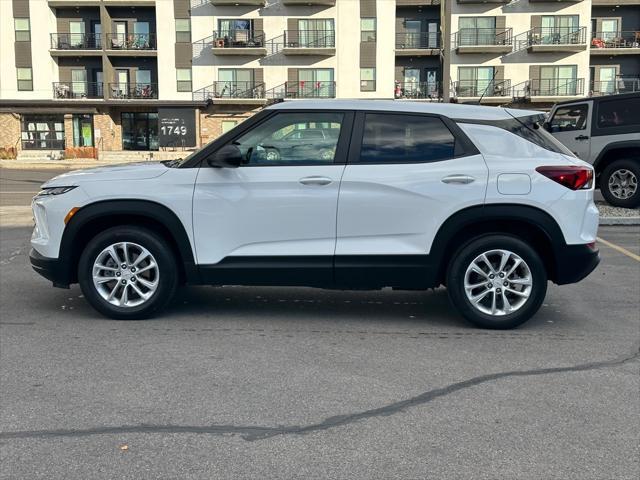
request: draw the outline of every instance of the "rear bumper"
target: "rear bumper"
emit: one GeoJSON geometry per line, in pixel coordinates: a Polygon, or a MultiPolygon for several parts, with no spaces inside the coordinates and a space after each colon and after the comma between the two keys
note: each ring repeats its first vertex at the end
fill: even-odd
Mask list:
{"type": "Polygon", "coordinates": [[[596,268],[600,261],[599,251],[586,245],[566,245],[556,249],[556,273],[554,281],[559,285],[574,283],[578,282],[586,277],[596,268]]]}
{"type": "Polygon", "coordinates": [[[68,277],[68,270],[59,259],[46,257],[37,252],[35,249],[31,249],[29,257],[33,269],[39,274],[45,278],[53,282],[53,286],[63,288],[69,288],[70,280],[68,277]]]}

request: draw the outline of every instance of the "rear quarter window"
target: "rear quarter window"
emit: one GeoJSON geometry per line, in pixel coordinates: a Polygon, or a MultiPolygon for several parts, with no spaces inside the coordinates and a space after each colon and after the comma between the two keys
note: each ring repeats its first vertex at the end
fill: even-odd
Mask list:
{"type": "Polygon", "coordinates": [[[597,127],[603,129],[630,126],[636,126],[640,127],[640,97],[635,98],[616,99],[601,101],[598,106],[597,121],[597,127]]]}

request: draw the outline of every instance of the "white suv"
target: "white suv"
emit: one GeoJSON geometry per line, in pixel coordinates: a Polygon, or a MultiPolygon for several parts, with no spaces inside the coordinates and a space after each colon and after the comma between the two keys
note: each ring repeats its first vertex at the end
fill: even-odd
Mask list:
{"type": "Polygon", "coordinates": [[[425,289],[446,285],[453,304],[471,323],[488,328],[512,328],[524,322],[538,310],[545,296],[548,280],[561,284],[577,282],[590,273],[600,261],[595,244],[599,214],[593,202],[593,170],[538,125],[544,119],[539,112],[474,106],[373,101],[289,101],[270,106],[184,160],[99,168],[64,174],[47,182],[32,202],[36,226],[33,234],[31,260],[35,270],[62,288],[78,281],[86,298],[101,314],[120,319],[146,318],[167,305],[180,284],[306,286],[343,289],[425,289]],[[304,141],[286,144],[292,131],[322,129],[322,148],[312,148],[304,141]]]}

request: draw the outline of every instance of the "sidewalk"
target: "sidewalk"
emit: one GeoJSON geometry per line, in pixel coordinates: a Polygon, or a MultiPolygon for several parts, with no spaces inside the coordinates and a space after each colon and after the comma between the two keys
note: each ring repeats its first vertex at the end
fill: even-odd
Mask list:
{"type": "Polygon", "coordinates": [[[47,160],[8,160],[4,159],[0,160],[0,168],[19,169],[35,169],[39,170],[46,169],[58,170],[59,169],[67,169],[71,170],[88,168],[102,166],[131,163],[136,163],[142,161],[157,161],[157,159],[149,160],[142,159],[130,160],[99,160],[90,158],[84,159],[47,160]]]}

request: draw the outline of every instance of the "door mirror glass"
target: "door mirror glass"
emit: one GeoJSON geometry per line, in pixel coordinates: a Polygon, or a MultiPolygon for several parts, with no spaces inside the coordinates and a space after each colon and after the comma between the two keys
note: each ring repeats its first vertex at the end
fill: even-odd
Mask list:
{"type": "Polygon", "coordinates": [[[238,146],[232,144],[228,144],[223,147],[212,155],[207,161],[209,165],[215,168],[238,168],[242,163],[242,153],[238,146]]]}

